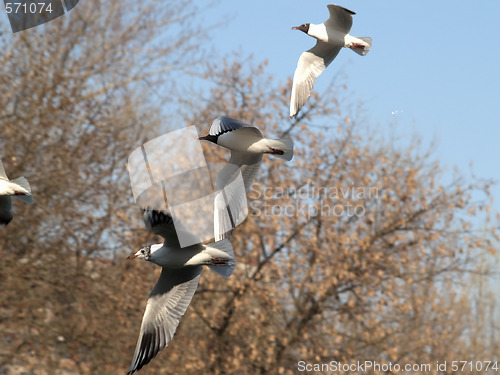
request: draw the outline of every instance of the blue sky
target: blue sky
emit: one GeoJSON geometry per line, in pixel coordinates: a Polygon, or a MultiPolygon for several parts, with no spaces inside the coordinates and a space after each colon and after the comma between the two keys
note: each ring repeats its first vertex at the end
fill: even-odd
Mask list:
{"type": "MultiPolygon", "coordinates": [[[[339,4],[356,12],[351,33],[356,36],[371,36],[373,40],[372,50],[364,58],[344,49],[316,83],[315,90],[320,93],[327,89],[335,76],[339,76],[341,82],[346,84],[353,103],[362,102],[366,112],[366,118],[383,132],[391,132],[395,123],[398,134],[409,139],[417,132],[428,144],[436,137],[438,141],[436,156],[450,171],[454,166],[468,174],[470,162],[477,177],[500,179],[500,149],[497,145],[500,135],[499,117],[496,112],[500,105],[500,50],[497,45],[500,17],[500,0],[481,0],[473,4],[449,0],[431,1],[377,0],[348,0],[339,4]]],[[[219,24],[210,33],[211,44],[224,55],[236,50],[246,55],[253,54],[256,62],[268,60],[268,71],[281,81],[293,75],[300,54],[314,45],[315,40],[299,31],[292,31],[291,27],[307,22],[322,23],[329,15],[326,1],[270,0],[238,1],[215,0],[215,4],[200,15],[207,24],[219,24]]],[[[496,200],[494,207],[500,212],[500,185],[493,189],[496,200]]]]}
{"type": "MultiPolygon", "coordinates": [[[[372,36],[373,48],[367,56],[361,57],[350,51],[344,49],[319,79],[314,89],[319,92],[325,90],[337,73],[347,85],[354,102],[362,101],[369,121],[385,131],[395,124],[398,134],[410,137],[417,132],[428,144],[436,137],[438,143],[435,155],[450,171],[455,165],[468,176],[469,164],[473,162],[473,170],[478,177],[500,179],[500,148],[497,144],[500,138],[500,122],[496,110],[500,108],[500,51],[496,41],[500,32],[500,0],[487,0],[471,3],[453,1],[351,0],[339,4],[356,12],[351,33],[356,36],[372,36]]],[[[221,0],[202,17],[208,21],[222,21],[223,25],[212,30],[211,38],[217,50],[226,53],[236,49],[246,54],[254,54],[256,61],[269,60],[268,71],[281,81],[293,75],[300,53],[314,45],[315,41],[311,37],[290,28],[306,22],[321,23],[328,18],[327,1],[259,0],[248,2],[221,0]]],[[[493,189],[496,200],[494,207],[500,212],[500,185],[493,189]]]]}

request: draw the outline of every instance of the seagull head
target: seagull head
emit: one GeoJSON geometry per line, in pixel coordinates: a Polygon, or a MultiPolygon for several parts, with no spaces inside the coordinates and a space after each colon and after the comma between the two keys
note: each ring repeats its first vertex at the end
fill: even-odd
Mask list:
{"type": "Polygon", "coordinates": [[[204,140],[212,142],[217,144],[218,136],[212,135],[208,134],[210,135],[200,137],[197,139],[202,140],[204,140]]]}
{"type": "Polygon", "coordinates": [[[309,30],[310,23],[306,23],[296,27],[292,27],[292,30],[299,30],[307,34],[309,30]]]}
{"type": "Polygon", "coordinates": [[[153,245],[148,245],[140,249],[135,253],[127,257],[127,259],[133,259],[135,258],[147,260],[149,261],[151,257],[151,254],[158,250],[159,249],[164,245],[162,244],[157,244],[153,245]]]}

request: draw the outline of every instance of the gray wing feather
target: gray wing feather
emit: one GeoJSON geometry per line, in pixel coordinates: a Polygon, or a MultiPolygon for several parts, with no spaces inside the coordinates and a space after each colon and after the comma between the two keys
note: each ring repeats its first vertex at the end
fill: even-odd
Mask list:
{"type": "Polygon", "coordinates": [[[243,121],[235,119],[225,116],[218,116],[213,122],[211,126],[209,131],[209,135],[218,136],[225,133],[243,128],[248,128],[248,131],[258,132],[258,134],[262,136],[262,133],[258,129],[247,123],[243,121]]]}
{"type": "Polygon", "coordinates": [[[187,230],[180,222],[176,221],[175,223],[170,213],[156,210],[146,209],[144,212],[144,220],[146,228],[154,233],[163,237],[164,239],[164,244],[166,247],[181,248],[179,238],[181,238],[192,243],[198,243],[201,241],[192,232],[187,230]]]}
{"type": "Polygon", "coordinates": [[[352,26],[353,21],[352,16],[355,12],[337,5],[331,4],[328,7],[330,15],[329,19],[324,23],[327,28],[333,28],[348,34],[352,26]]]}
{"type": "Polygon", "coordinates": [[[15,195],[15,197],[25,202],[25,203],[32,204],[34,203],[34,200],[31,194],[31,188],[29,183],[26,179],[26,178],[22,176],[11,181],[13,183],[17,184],[21,189],[25,190],[30,194],[22,195],[15,195]]]}
{"type": "MultiPolygon", "coordinates": [[[[256,177],[262,162],[262,154],[250,154],[245,156],[245,162],[240,164],[241,166],[240,172],[241,171],[245,187],[245,191],[248,192],[253,182],[256,177]]],[[[239,155],[233,151],[231,156],[230,163],[240,163],[239,155]]]]}
{"type": "Polygon", "coordinates": [[[248,213],[246,194],[250,188],[257,174],[261,164],[262,159],[262,155],[242,152],[232,151],[230,160],[221,170],[217,175],[216,186],[216,193],[214,201],[214,237],[216,241],[220,240],[226,237],[229,232],[242,222],[248,213]],[[238,177],[240,172],[241,174],[244,186],[239,185],[234,183],[238,177]]]}
{"type": "Polygon", "coordinates": [[[200,277],[202,266],[186,267],[180,269],[169,269],[163,268],[159,279],[150,294],[142,322],[139,337],[130,368],[128,374],[134,373],[151,361],[162,349],[166,347],[174,335],[180,319],[185,313],[196,290],[200,277]]]}
{"type": "Polygon", "coordinates": [[[219,116],[213,121],[209,131],[209,134],[214,136],[219,135],[226,132],[231,131],[245,127],[252,126],[242,121],[225,116],[219,116]]]}

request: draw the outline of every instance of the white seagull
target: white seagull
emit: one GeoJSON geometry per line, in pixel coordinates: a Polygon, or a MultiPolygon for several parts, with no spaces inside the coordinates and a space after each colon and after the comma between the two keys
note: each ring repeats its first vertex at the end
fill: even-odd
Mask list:
{"type": "Polygon", "coordinates": [[[34,200],[31,194],[31,188],[26,178],[20,177],[13,180],[9,180],[5,172],[2,162],[0,160],[0,224],[6,225],[13,219],[12,200],[12,196],[13,196],[29,204],[33,204],[34,200]]]}
{"type": "Polygon", "coordinates": [[[245,122],[221,115],[215,119],[210,127],[208,135],[198,138],[202,140],[206,140],[232,150],[230,159],[217,175],[216,182],[216,193],[214,205],[214,236],[216,241],[225,238],[225,234],[235,227],[234,223],[238,221],[238,217],[246,207],[246,193],[250,188],[252,183],[256,176],[261,163],[263,154],[270,154],[289,161],[293,158],[293,142],[291,138],[285,138],[276,140],[264,138],[260,130],[245,122]],[[228,188],[237,176],[241,172],[245,189],[242,193],[236,189],[228,188]],[[219,194],[224,187],[227,194],[219,194]]]}
{"type": "Polygon", "coordinates": [[[290,106],[290,117],[295,118],[298,113],[309,97],[317,78],[335,58],[343,46],[349,48],[358,54],[364,56],[369,52],[372,43],[372,39],[368,37],[356,37],[349,35],[352,24],[352,16],[355,12],[331,3],[328,7],[330,14],[329,19],[321,24],[316,24],[306,23],[292,29],[301,31],[317,39],[316,45],[307,51],[302,53],[300,57],[294,74],[290,106]]]}
{"type": "Polygon", "coordinates": [[[234,254],[231,243],[227,239],[206,245],[200,243],[184,248],[180,247],[178,236],[193,235],[178,223],[174,223],[170,214],[148,209],[144,211],[144,220],[147,228],[164,238],[164,242],[142,248],[127,258],[130,259],[137,258],[150,261],[162,267],[162,271],[159,279],[149,295],[141,326],[137,344],[128,374],[134,373],[150,362],[157,355],[159,351],[166,347],[172,338],[179,323],[179,319],[184,315],[196,290],[204,264],[225,277],[230,276],[235,266],[234,254]]]}
{"type": "Polygon", "coordinates": [[[231,150],[231,157],[228,164],[241,168],[246,190],[248,191],[261,163],[263,154],[270,154],[285,160],[290,161],[293,157],[293,142],[291,138],[275,139],[277,140],[264,138],[259,129],[245,122],[225,116],[220,116],[214,120],[209,130],[209,134],[198,138],[201,140],[206,140],[231,150]]]}

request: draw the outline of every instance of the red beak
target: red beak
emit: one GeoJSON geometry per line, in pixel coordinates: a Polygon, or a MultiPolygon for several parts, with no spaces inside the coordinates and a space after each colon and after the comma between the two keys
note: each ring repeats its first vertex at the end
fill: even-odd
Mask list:
{"type": "Polygon", "coordinates": [[[139,255],[133,254],[129,256],[128,255],[127,259],[133,259],[137,257],[139,255]]]}

